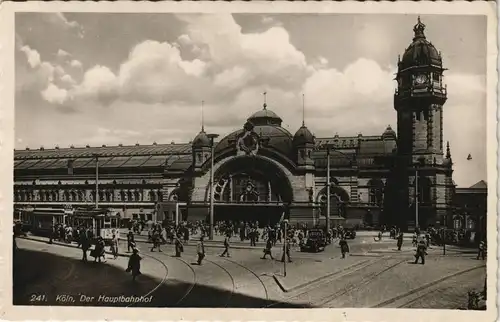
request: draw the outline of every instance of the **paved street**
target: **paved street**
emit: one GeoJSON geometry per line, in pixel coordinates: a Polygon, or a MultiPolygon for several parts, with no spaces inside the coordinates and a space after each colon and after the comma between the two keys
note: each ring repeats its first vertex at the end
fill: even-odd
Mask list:
{"type": "MultiPolygon", "coordinates": [[[[375,242],[372,237],[362,237],[349,242],[351,253],[346,259],[342,259],[337,244],[331,245],[322,253],[304,253],[292,251],[292,263],[287,263],[285,278],[283,262],[261,258],[263,248],[231,249],[231,258],[217,256],[223,249],[216,247],[206,247],[207,255],[201,266],[195,265],[196,258],[195,247],[186,247],[181,259],[173,257],[173,245],[162,245],[162,252],[150,252],[148,243],[137,244],[143,257],[141,275],[135,283],[131,281],[131,276],[125,272],[127,257],[125,244],[119,245],[124,255],[101,264],[81,263],[81,250],[69,246],[50,245],[45,242],[18,239],[19,252],[14,265],[16,291],[13,298],[16,304],[87,305],[87,303],[56,300],[57,295],[68,294],[77,300],[83,295],[97,297],[90,305],[108,305],[126,306],[131,304],[120,301],[113,303],[98,301],[99,294],[109,297],[127,296],[152,297],[149,302],[141,303],[137,306],[180,307],[402,307],[425,308],[458,308],[466,305],[468,289],[482,289],[486,272],[483,261],[476,260],[474,251],[449,247],[444,257],[441,248],[431,248],[425,265],[412,263],[414,251],[410,242],[406,242],[401,252],[397,251],[393,240],[375,242]],[[33,294],[44,294],[47,301],[31,301],[33,294]],[[30,263],[44,263],[44,265],[34,265],[30,263]]],[[[281,247],[277,246],[272,251],[276,260],[281,258],[281,247]]]]}

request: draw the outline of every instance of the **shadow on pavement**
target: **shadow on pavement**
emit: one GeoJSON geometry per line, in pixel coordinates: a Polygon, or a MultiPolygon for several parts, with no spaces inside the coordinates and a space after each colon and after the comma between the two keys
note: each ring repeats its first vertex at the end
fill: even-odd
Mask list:
{"type": "MultiPolygon", "coordinates": [[[[145,307],[226,307],[255,308],[264,307],[276,302],[261,298],[230,292],[226,290],[198,284],[194,285],[183,281],[168,279],[161,284],[162,280],[146,275],[137,276],[137,281],[133,282],[130,274],[120,267],[112,265],[114,260],[108,260],[109,263],[103,264],[90,262],[85,263],[78,259],[60,256],[46,252],[18,249],[14,255],[13,266],[13,305],[20,305],[95,306],[122,307],[130,306],[145,307]],[[141,302],[133,303],[129,301],[131,297],[139,298],[143,296],[141,302]]],[[[290,308],[311,307],[304,305],[297,305],[280,302],[278,307],[290,308]]]]}

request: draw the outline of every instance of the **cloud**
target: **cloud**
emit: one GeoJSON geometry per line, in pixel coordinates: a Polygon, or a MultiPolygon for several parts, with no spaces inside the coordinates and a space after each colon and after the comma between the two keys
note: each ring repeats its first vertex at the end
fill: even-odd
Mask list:
{"type": "Polygon", "coordinates": [[[19,49],[26,55],[26,58],[31,68],[35,68],[39,66],[41,63],[41,58],[39,53],[38,52],[38,51],[32,49],[28,46],[24,46],[19,49]]]}
{"type": "Polygon", "coordinates": [[[72,56],[69,53],[61,49],[59,49],[57,53],[57,56],[63,58],[72,56]]]}
{"type": "Polygon", "coordinates": [[[75,68],[82,68],[82,63],[80,61],[73,59],[72,61],[71,59],[70,65],[75,68]]]}
{"type": "Polygon", "coordinates": [[[52,83],[50,83],[46,89],[41,92],[43,98],[50,103],[61,105],[66,102],[66,101],[69,97],[68,96],[68,91],[64,89],[60,88],[59,88],[52,83]]]}
{"type": "Polygon", "coordinates": [[[65,29],[67,29],[75,31],[80,38],[83,38],[84,34],[84,30],[82,26],[77,22],[68,20],[64,14],[60,12],[56,13],[55,13],[50,16],[50,21],[65,29]]]}

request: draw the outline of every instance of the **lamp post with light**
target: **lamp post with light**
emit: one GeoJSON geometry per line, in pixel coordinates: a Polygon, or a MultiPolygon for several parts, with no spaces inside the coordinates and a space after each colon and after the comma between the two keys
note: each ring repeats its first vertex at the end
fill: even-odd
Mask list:
{"type": "Polygon", "coordinates": [[[211,146],[211,156],[210,177],[210,216],[209,221],[210,219],[210,224],[209,239],[213,241],[214,235],[214,193],[213,188],[214,174],[213,170],[214,164],[214,147],[215,149],[214,140],[220,135],[216,134],[209,134],[207,135],[210,140],[211,146]]]}

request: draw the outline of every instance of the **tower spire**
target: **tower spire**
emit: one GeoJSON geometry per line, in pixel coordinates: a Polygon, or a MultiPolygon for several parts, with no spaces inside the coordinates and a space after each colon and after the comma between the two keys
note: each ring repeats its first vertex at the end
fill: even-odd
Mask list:
{"type": "Polygon", "coordinates": [[[414,40],[419,39],[425,39],[424,31],[426,26],[421,21],[420,15],[419,17],[418,15],[417,23],[414,27],[413,29],[414,33],[414,40]]]}
{"type": "Polygon", "coordinates": [[[201,132],[204,132],[204,102],[202,99],[201,104],[201,132]]]}
{"type": "Polygon", "coordinates": [[[451,159],[451,155],[449,141],[447,141],[446,152],[446,159],[451,159]]]}
{"type": "Polygon", "coordinates": [[[267,106],[267,91],[264,91],[263,94],[264,98],[263,109],[266,110],[267,106]]]}
{"type": "Polygon", "coordinates": [[[303,111],[302,120],[302,125],[304,128],[305,124],[305,96],[306,95],[302,94],[302,113],[303,111]]]}

